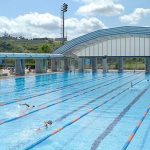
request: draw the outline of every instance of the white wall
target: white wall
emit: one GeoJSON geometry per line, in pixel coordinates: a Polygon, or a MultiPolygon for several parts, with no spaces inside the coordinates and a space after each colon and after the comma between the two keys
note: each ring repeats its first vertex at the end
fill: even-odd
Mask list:
{"type": "Polygon", "coordinates": [[[123,36],[125,37],[121,37],[109,39],[104,40],[95,42],[95,43],[87,45],[87,46],[79,49],[73,52],[75,55],[80,56],[106,56],[104,55],[111,56],[150,56],[150,38],[146,37],[130,36],[123,36]]]}

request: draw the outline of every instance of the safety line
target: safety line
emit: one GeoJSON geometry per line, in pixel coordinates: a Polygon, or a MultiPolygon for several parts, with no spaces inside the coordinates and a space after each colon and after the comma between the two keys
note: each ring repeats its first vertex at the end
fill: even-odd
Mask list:
{"type": "MultiPolygon", "coordinates": [[[[3,124],[11,122],[24,117],[34,113],[48,108],[56,105],[67,101],[71,99],[69,98],[63,100],[59,100],[56,102],[51,104],[40,108],[32,111],[28,113],[21,115],[20,116],[5,120],[5,121],[0,122],[0,125],[4,125],[3,124]]],[[[131,82],[132,80],[129,81],[119,86],[114,89],[115,90],[131,82]]],[[[93,91],[98,88],[94,88],[96,89],[93,89],[87,92],[81,93],[83,94],[93,91]]],[[[71,97],[74,98],[72,97],[76,97],[82,94],[77,94],[78,95],[71,97]]],[[[100,86],[103,87],[105,86],[100,86]]],[[[109,93],[108,91],[107,93],[109,93]]]]}
{"type": "MultiPolygon", "coordinates": [[[[19,102],[24,101],[28,99],[34,98],[40,96],[52,93],[56,92],[60,90],[64,89],[65,86],[57,88],[54,90],[48,91],[43,93],[34,95],[17,100],[19,99],[15,99],[11,101],[5,102],[7,103],[2,102],[0,103],[0,107],[11,104],[19,102]]],[[[75,84],[78,85],[83,84],[81,85],[88,83],[93,82],[93,80],[89,81],[90,80],[86,81],[82,81],[85,83],[79,82],[75,84]]],[[[120,78],[122,77],[118,77],[116,78],[112,78],[109,80],[96,84],[98,85],[93,85],[96,86],[103,83],[113,80],[120,78]]],[[[68,85],[67,86],[67,87],[71,87],[75,85],[74,83],[74,85],[72,84],[68,85]]],[[[134,75],[130,75],[130,76],[123,77],[126,78],[134,75]]],[[[68,94],[71,95],[73,94],[68,94]]],[[[99,78],[98,80],[100,80],[99,78]]]]}
{"type": "MultiPolygon", "coordinates": [[[[33,148],[43,142],[50,137],[65,129],[67,127],[73,124],[82,118],[86,116],[90,113],[97,109],[101,106],[105,104],[107,101],[105,102],[104,103],[97,106],[92,109],[91,109],[85,113],[80,116],[69,122],[63,126],[53,131],[53,132],[42,138],[36,142],[30,145],[23,150],[29,150],[33,148]]],[[[147,91],[150,86],[149,84],[148,88],[144,89],[130,104],[124,109],[123,113],[121,113],[121,116],[132,107],[133,104],[137,102],[140,97],[147,91]]]]}
{"type": "Polygon", "coordinates": [[[133,139],[138,130],[142,124],[142,123],[146,117],[150,110],[150,104],[149,106],[145,112],[143,116],[139,121],[136,127],[133,131],[129,137],[127,141],[123,147],[122,150],[126,150],[133,139]]]}
{"type": "Polygon", "coordinates": [[[114,128],[120,121],[125,115],[132,107],[145,93],[150,87],[150,85],[148,85],[145,89],[134,98],[128,105],[129,106],[126,106],[120,114],[114,119],[112,123],[110,123],[108,127],[102,132],[104,133],[102,133],[97,137],[95,141],[92,145],[91,150],[96,150],[101,143],[111,132],[114,128]]]}
{"type": "MultiPolygon", "coordinates": [[[[72,80],[76,79],[83,78],[82,75],[81,77],[71,78],[64,80],[54,82],[50,83],[45,83],[43,84],[30,87],[24,88],[17,90],[10,91],[8,92],[4,92],[0,94],[5,95],[6,95],[13,92],[18,92],[30,89],[30,88],[34,88],[47,85],[51,84],[51,85],[55,83],[60,83],[66,81],[72,80]]],[[[44,81],[48,81],[46,80],[44,80],[44,81]]],[[[53,80],[52,78],[51,80],[53,80]]],[[[43,79],[42,81],[43,83],[43,79]]],[[[38,82],[40,82],[39,80],[38,82]]],[[[112,76],[113,76],[113,75],[112,74],[112,76]]],[[[111,77],[111,76],[110,75],[110,77],[111,77]]],[[[102,77],[101,76],[101,78],[102,78],[102,77]]],[[[89,79],[88,78],[88,80],[89,80],[89,79]]],[[[86,81],[86,80],[85,79],[85,81],[86,81]]]]}

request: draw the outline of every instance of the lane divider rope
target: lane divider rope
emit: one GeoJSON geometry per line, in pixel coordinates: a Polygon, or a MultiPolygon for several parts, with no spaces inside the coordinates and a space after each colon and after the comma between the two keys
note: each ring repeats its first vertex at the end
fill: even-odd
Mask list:
{"type": "MultiPolygon", "coordinates": [[[[43,103],[37,106],[40,107],[50,102],[51,102],[61,99],[59,98],[64,98],[65,97],[66,99],[66,96],[70,96],[71,94],[72,97],[69,97],[69,99],[72,98],[74,98],[80,95],[82,95],[95,90],[97,88],[98,89],[102,87],[104,87],[113,83],[118,82],[116,81],[110,82],[106,84],[102,85],[100,84],[106,83],[106,82],[118,79],[119,78],[115,78],[115,79],[108,80],[97,84],[84,89],[81,89],[69,94],[67,94],[63,96],[53,100],[43,103]],[[94,88],[92,87],[97,87],[89,91],[87,91],[83,93],[82,92],[89,89],[94,88]],[[75,94],[77,93],[79,94],[72,96],[74,93],[75,94]],[[98,86],[99,85],[101,86],[98,86]]],[[[124,78],[126,78],[125,76],[124,78]]]]}
{"type": "Polygon", "coordinates": [[[135,135],[142,124],[144,120],[148,114],[150,110],[150,104],[149,106],[142,117],[139,121],[137,125],[129,137],[127,141],[124,145],[122,149],[122,150],[126,150],[131,142],[135,136],[135,135]]]}
{"type": "MultiPolygon", "coordinates": [[[[56,79],[57,79],[57,77],[55,78],[51,77],[53,78],[49,78],[49,76],[53,76],[53,74],[48,74],[50,75],[44,75],[44,77],[46,77],[51,80],[56,79]]],[[[20,86],[24,84],[21,83],[17,86],[20,86]]],[[[43,79],[45,80],[41,80],[43,81],[47,81],[47,79],[43,79]]],[[[42,81],[38,81],[36,82],[40,82],[42,81]]],[[[29,83],[33,83],[35,82],[31,82],[29,83]]],[[[27,77],[28,76],[24,77],[27,78],[27,77]]],[[[80,75],[79,79],[81,77],[80,75]]],[[[4,87],[7,88],[9,87],[4,87]]],[[[58,81],[60,81],[59,79],[58,81]]],[[[41,76],[41,75],[40,74],[40,76],[41,76]]],[[[43,75],[42,74],[42,76],[43,76],[43,75]]],[[[59,77],[60,77],[60,76],[59,75],[59,77]]],[[[39,78],[39,77],[38,76],[38,78],[39,78]]],[[[20,79],[19,78],[19,80],[20,80],[20,79]]],[[[24,80],[23,79],[23,81],[24,81],[24,80]]],[[[10,88],[10,85],[9,86],[10,88]]]]}
{"type": "Polygon", "coordinates": [[[101,143],[112,131],[120,121],[125,115],[133,106],[134,105],[136,104],[145,93],[150,87],[150,83],[146,88],[143,88],[145,89],[141,91],[129,104],[124,108],[123,109],[115,119],[114,117],[114,120],[107,126],[105,130],[101,133],[100,134],[95,140],[92,145],[91,149],[89,150],[97,150],[97,149],[101,143]]]}
{"type": "MultiPolygon", "coordinates": [[[[66,81],[77,79],[81,78],[83,77],[78,77],[74,78],[70,78],[65,80],[57,81],[55,82],[42,84],[31,87],[29,87],[17,90],[6,92],[1,93],[1,94],[5,95],[9,95],[7,94],[14,92],[19,92],[25,90],[27,90],[31,88],[34,88],[47,85],[56,83],[60,83],[66,81]]],[[[48,81],[46,80],[44,80],[44,81],[48,81]]],[[[39,80],[38,82],[40,82],[39,80]]],[[[112,76],[113,76],[113,75],[112,74],[112,76]]],[[[53,80],[53,79],[52,78],[52,80],[53,80]]],[[[42,80],[42,81],[43,81],[43,80],[42,80]]]]}
{"type": "MultiPolygon", "coordinates": [[[[59,87],[61,88],[57,88],[54,90],[48,91],[43,93],[30,96],[24,98],[17,100],[19,99],[15,99],[11,101],[5,103],[3,102],[0,103],[0,107],[7,105],[8,105],[19,102],[24,101],[28,99],[34,98],[40,96],[48,94],[59,91],[60,90],[65,88],[63,87],[59,87]]],[[[118,78],[119,77],[108,80],[104,82],[98,83],[100,84],[113,80],[118,78]]],[[[88,81],[84,82],[84,84],[91,82],[94,82],[92,81],[88,81]]],[[[81,83],[82,82],[78,82],[77,85],[80,85],[81,83]]],[[[69,85],[66,86],[69,87],[73,86],[72,84],[71,86],[69,85]]],[[[124,77],[126,78],[134,75],[129,75],[131,76],[124,77]]],[[[98,80],[100,80],[99,78],[98,80]]]]}
{"type": "MultiPolygon", "coordinates": [[[[5,120],[6,121],[1,121],[0,124],[1,125],[14,121],[29,115],[34,113],[48,108],[58,104],[61,103],[65,102],[66,101],[70,100],[70,98],[63,100],[59,100],[56,102],[51,104],[38,109],[32,111],[28,113],[21,115],[20,116],[5,120]]],[[[105,93],[104,95],[106,95],[111,92],[115,90],[120,88],[121,87],[122,87],[127,84],[131,82],[133,80],[129,81],[119,86],[114,89],[110,90],[110,91],[105,93]]],[[[80,94],[76,95],[76,98],[78,95],[80,94]]],[[[90,90],[93,91],[94,89],[90,90]]],[[[86,93],[81,93],[84,94],[86,93]]],[[[96,89],[98,88],[94,88],[96,89]]]]}
{"type": "MultiPolygon", "coordinates": [[[[81,106],[80,106],[77,108],[68,113],[65,114],[59,118],[54,121],[54,122],[58,122],[61,121],[71,115],[75,113],[76,112],[77,112],[83,108],[89,105],[90,104],[94,103],[96,101],[100,98],[103,98],[101,97],[97,98],[96,98],[88,102],[81,106]]],[[[127,88],[120,92],[116,95],[111,97],[109,100],[110,101],[117,97],[123,93],[130,89],[130,87],[127,88]]],[[[144,80],[141,80],[139,81],[134,84],[133,85],[133,86],[141,82],[142,81],[144,80]]],[[[105,95],[107,95],[106,93],[105,95]]]]}
{"type": "MultiPolygon", "coordinates": [[[[85,113],[78,117],[67,123],[63,126],[53,131],[53,132],[42,138],[36,142],[30,145],[23,150],[29,150],[33,148],[46,140],[52,136],[60,132],[66,128],[67,127],[73,124],[82,118],[86,116],[90,113],[97,109],[106,103],[108,102],[106,100],[106,102],[97,106],[92,109],[91,109],[85,113]]],[[[143,95],[143,90],[142,93],[143,95]]]]}
{"type": "MultiPolygon", "coordinates": [[[[55,90],[49,91],[39,94],[29,96],[18,100],[19,99],[16,99],[9,101],[5,103],[1,102],[0,104],[0,108],[2,106],[8,105],[14,103],[15,103],[26,100],[32,98],[40,96],[51,93],[56,92],[64,88],[65,87],[67,87],[65,86],[61,86],[63,87],[56,88],[55,90]]],[[[89,83],[93,81],[92,79],[84,81],[80,82],[78,82],[74,83],[77,84],[77,85],[82,83],[83,82],[83,84],[89,83]]],[[[69,87],[70,87],[74,85],[75,84],[71,84],[66,86],[69,87]]],[[[103,79],[101,78],[99,79],[97,80],[99,80],[103,79]]]]}

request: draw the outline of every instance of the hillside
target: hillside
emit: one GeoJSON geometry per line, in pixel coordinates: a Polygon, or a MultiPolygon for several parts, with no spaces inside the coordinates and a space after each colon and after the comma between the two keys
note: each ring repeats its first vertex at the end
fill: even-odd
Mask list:
{"type": "Polygon", "coordinates": [[[51,41],[53,40],[48,39],[44,38],[46,39],[30,39],[32,40],[26,39],[9,38],[0,37],[0,52],[13,53],[51,53],[56,49],[61,46],[61,42],[51,41]]]}

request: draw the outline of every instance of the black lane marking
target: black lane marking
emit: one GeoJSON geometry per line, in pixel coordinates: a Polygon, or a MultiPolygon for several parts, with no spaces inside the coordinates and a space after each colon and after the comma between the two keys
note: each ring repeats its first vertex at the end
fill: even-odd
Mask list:
{"type": "Polygon", "coordinates": [[[91,150],[96,150],[100,144],[111,132],[114,128],[124,116],[131,108],[143,95],[150,87],[150,85],[148,85],[143,91],[134,98],[132,102],[130,102],[130,104],[126,107],[125,107],[121,113],[115,118],[111,124],[109,124],[109,126],[105,129],[103,133],[98,136],[92,145],[91,150]]]}

